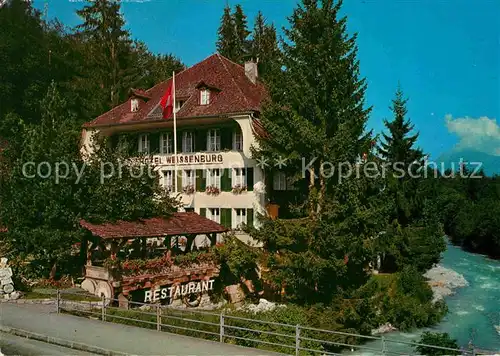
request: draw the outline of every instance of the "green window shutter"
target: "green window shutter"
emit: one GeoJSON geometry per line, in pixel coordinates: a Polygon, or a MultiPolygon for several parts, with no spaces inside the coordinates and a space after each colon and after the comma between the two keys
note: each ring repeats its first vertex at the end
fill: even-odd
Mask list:
{"type": "Polygon", "coordinates": [[[232,179],[231,174],[232,172],[230,168],[227,168],[222,171],[221,182],[221,190],[227,192],[232,190],[232,183],[231,185],[232,179]]]}
{"type": "Polygon", "coordinates": [[[203,173],[205,172],[202,170],[196,170],[196,191],[201,192],[202,192],[206,190],[206,178],[203,173]]]}
{"type": "Polygon", "coordinates": [[[253,227],[254,225],[254,209],[247,209],[246,213],[247,215],[247,224],[249,227],[253,227]]]}
{"type": "Polygon", "coordinates": [[[252,167],[248,167],[246,173],[247,187],[247,191],[253,191],[254,181],[254,170],[252,167]]]}
{"type": "Polygon", "coordinates": [[[195,134],[195,151],[198,152],[205,152],[207,149],[207,131],[205,130],[197,130],[195,134]]]}
{"type": "Polygon", "coordinates": [[[221,210],[221,225],[222,225],[227,228],[230,229],[232,228],[232,209],[228,208],[224,208],[222,209],[221,210]]]}
{"type": "Polygon", "coordinates": [[[160,151],[160,133],[151,133],[150,135],[149,133],[150,147],[150,153],[153,154],[158,154],[160,151]]]}
{"type": "Polygon", "coordinates": [[[134,156],[138,154],[139,135],[137,134],[127,134],[129,135],[124,135],[127,145],[129,155],[134,156]]]}
{"type": "Polygon", "coordinates": [[[200,212],[199,215],[203,217],[206,217],[206,208],[200,208],[200,212]]]}
{"type": "Polygon", "coordinates": [[[221,128],[220,132],[221,138],[221,149],[224,150],[232,150],[232,130],[233,129],[225,127],[227,128],[221,128]]]}
{"type": "Polygon", "coordinates": [[[177,173],[177,178],[176,176],[177,182],[177,192],[182,192],[182,180],[183,172],[182,170],[178,170],[177,173]]]}
{"type": "Polygon", "coordinates": [[[182,151],[183,132],[182,131],[178,131],[177,134],[177,153],[181,153],[182,151]]]}
{"type": "Polygon", "coordinates": [[[119,135],[112,135],[110,138],[111,147],[113,151],[117,149],[119,140],[119,135]]]}

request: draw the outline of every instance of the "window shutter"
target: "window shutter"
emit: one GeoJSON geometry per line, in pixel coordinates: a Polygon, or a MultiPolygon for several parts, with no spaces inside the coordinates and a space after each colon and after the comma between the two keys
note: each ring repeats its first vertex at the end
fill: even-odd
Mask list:
{"type": "Polygon", "coordinates": [[[149,135],[150,145],[150,153],[153,154],[158,154],[160,150],[160,133],[152,133],[149,135]]]}
{"type": "Polygon", "coordinates": [[[249,227],[253,227],[254,225],[254,209],[247,209],[246,213],[247,215],[247,224],[249,227]]]}
{"type": "Polygon", "coordinates": [[[200,208],[200,212],[199,215],[203,217],[206,217],[206,208],[200,208]]]}
{"type": "Polygon", "coordinates": [[[232,186],[231,182],[232,180],[231,173],[232,173],[230,168],[227,168],[222,171],[221,182],[221,190],[226,192],[231,191],[232,191],[232,186]]]}
{"type": "Polygon", "coordinates": [[[110,138],[110,142],[112,150],[116,150],[118,146],[119,139],[119,135],[112,135],[110,138]]]}
{"type": "Polygon", "coordinates": [[[201,192],[205,191],[206,189],[206,177],[204,177],[203,172],[203,170],[196,170],[196,191],[201,192]]]}
{"type": "Polygon", "coordinates": [[[128,134],[130,135],[125,135],[125,137],[127,145],[129,155],[134,156],[135,156],[138,154],[139,136],[138,134],[128,134]]]}
{"type": "Polygon", "coordinates": [[[196,130],[195,141],[195,152],[205,152],[207,149],[207,131],[205,130],[198,130],[197,132],[196,130]]]}
{"type": "Polygon", "coordinates": [[[232,150],[232,130],[229,128],[225,127],[224,129],[224,127],[220,129],[221,141],[221,149],[224,150],[232,150]]]}
{"type": "Polygon", "coordinates": [[[183,145],[182,145],[184,137],[184,133],[182,131],[178,131],[177,134],[177,152],[179,153],[183,152],[183,145]]]}
{"type": "Polygon", "coordinates": [[[254,170],[252,167],[248,167],[246,173],[247,187],[247,191],[253,191],[254,181],[254,170]]]}
{"type": "Polygon", "coordinates": [[[177,182],[177,192],[182,192],[182,188],[183,188],[182,184],[182,180],[183,172],[182,170],[178,170],[177,173],[177,178],[176,176],[177,182]]]}
{"type": "Polygon", "coordinates": [[[222,225],[227,228],[230,229],[232,228],[232,220],[231,222],[232,214],[232,209],[228,208],[225,208],[221,209],[221,225],[222,225]]]}

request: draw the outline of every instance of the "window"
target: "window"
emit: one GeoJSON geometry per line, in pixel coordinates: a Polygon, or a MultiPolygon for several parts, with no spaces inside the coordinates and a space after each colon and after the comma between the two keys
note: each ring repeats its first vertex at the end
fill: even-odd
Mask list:
{"type": "Polygon", "coordinates": [[[207,133],[207,151],[209,152],[213,152],[220,151],[221,147],[221,139],[220,130],[218,129],[209,129],[207,133]]]}
{"type": "Polygon", "coordinates": [[[220,170],[221,169],[210,169],[208,170],[207,179],[207,186],[212,186],[217,187],[220,191],[221,187],[220,170]]]}
{"type": "Polygon", "coordinates": [[[171,133],[165,133],[161,135],[161,140],[160,149],[162,154],[169,154],[173,153],[173,138],[171,133]]]}
{"type": "Polygon", "coordinates": [[[247,220],[246,219],[246,209],[235,209],[235,217],[233,225],[233,229],[241,229],[242,225],[242,224],[246,224],[247,220]]]}
{"type": "Polygon", "coordinates": [[[183,135],[182,146],[184,154],[185,153],[192,153],[193,151],[193,133],[191,132],[184,132],[183,135]]]}
{"type": "Polygon", "coordinates": [[[203,105],[208,105],[210,101],[210,93],[208,89],[202,89],[200,93],[200,104],[203,105]]]}
{"type": "Polygon", "coordinates": [[[175,105],[175,112],[178,112],[181,108],[185,102],[184,100],[176,100],[175,105]]]}
{"type": "Polygon", "coordinates": [[[238,130],[234,132],[233,137],[233,150],[238,151],[243,151],[243,136],[241,131],[239,130],[238,130]]]}
{"type": "Polygon", "coordinates": [[[220,209],[218,208],[209,208],[208,211],[208,217],[209,219],[218,223],[220,223],[220,209]]]}
{"type": "Polygon", "coordinates": [[[194,212],[194,208],[190,207],[186,207],[184,208],[185,212],[194,212]]]}
{"type": "Polygon", "coordinates": [[[282,172],[277,172],[274,174],[273,181],[273,189],[278,191],[282,191],[287,189],[287,182],[285,174],[282,172]]]}
{"type": "Polygon", "coordinates": [[[146,134],[144,134],[139,136],[139,152],[142,153],[149,153],[149,136],[146,134]]]}
{"type": "Polygon", "coordinates": [[[237,185],[244,186],[246,186],[246,168],[236,168],[234,169],[233,170],[233,187],[237,185]]]}
{"type": "Polygon", "coordinates": [[[131,112],[137,112],[139,109],[139,100],[137,98],[133,98],[131,101],[131,112]]]}
{"type": "Polygon", "coordinates": [[[193,170],[184,170],[183,173],[182,182],[183,188],[190,186],[194,187],[195,185],[195,171],[193,170]]]}
{"type": "Polygon", "coordinates": [[[164,184],[165,188],[169,191],[173,191],[173,171],[169,170],[163,172],[164,176],[164,184]]]}

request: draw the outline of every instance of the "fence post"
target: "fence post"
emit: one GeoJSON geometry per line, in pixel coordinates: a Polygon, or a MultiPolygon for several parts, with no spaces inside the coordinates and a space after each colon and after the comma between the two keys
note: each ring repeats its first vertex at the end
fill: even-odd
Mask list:
{"type": "Polygon", "coordinates": [[[106,307],[105,305],[106,299],[105,295],[102,295],[102,321],[106,321],[106,307]]]}
{"type": "Polygon", "coordinates": [[[61,290],[57,289],[56,294],[56,311],[59,315],[60,311],[60,291],[61,290]]]}
{"type": "Polygon", "coordinates": [[[300,352],[300,327],[297,323],[296,327],[295,340],[295,355],[298,356],[299,356],[300,352]]]}
{"type": "Polygon", "coordinates": [[[224,315],[221,311],[220,318],[220,335],[219,340],[222,344],[224,341],[224,315]]]}
{"type": "Polygon", "coordinates": [[[157,305],[157,331],[161,331],[161,310],[160,305],[157,305]]]}
{"type": "Polygon", "coordinates": [[[383,336],[381,337],[382,347],[382,355],[386,355],[387,352],[386,345],[385,337],[383,336]]]}

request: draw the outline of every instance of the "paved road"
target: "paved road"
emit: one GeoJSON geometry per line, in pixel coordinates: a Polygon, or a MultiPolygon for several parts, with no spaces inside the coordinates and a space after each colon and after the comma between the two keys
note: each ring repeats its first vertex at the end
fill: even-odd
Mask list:
{"type": "Polygon", "coordinates": [[[89,356],[94,354],[73,350],[50,344],[4,333],[0,333],[0,350],[4,355],[9,356],[19,355],[24,356],[42,356],[46,355],[57,356],[66,356],[70,355],[81,356],[89,356]]]}
{"type": "Polygon", "coordinates": [[[198,339],[184,336],[112,323],[107,323],[69,315],[52,313],[54,306],[21,304],[0,303],[0,326],[20,329],[53,337],[110,350],[116,352],[137,355],[229,355],[233,356],[240,355],[250,356],[261,355],[277,355],[268,352],[198,339]]]}

